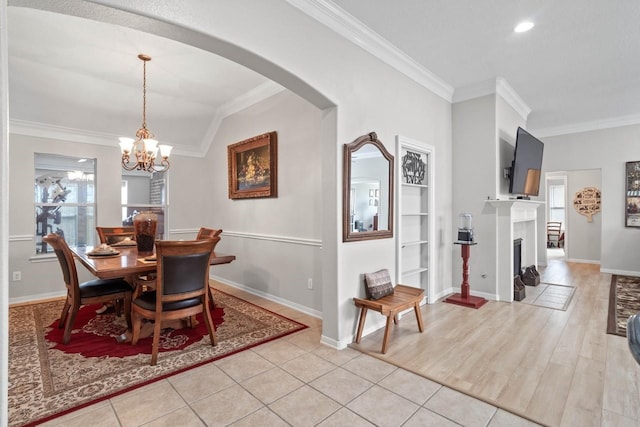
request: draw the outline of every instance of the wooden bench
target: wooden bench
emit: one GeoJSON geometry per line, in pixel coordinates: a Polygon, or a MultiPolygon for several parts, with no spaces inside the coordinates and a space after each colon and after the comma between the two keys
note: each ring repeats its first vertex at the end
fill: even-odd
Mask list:
{"type": "Polygon", "coordinates": [[[420,308],[420,303],[424,295],[424,290],[419,288],[412,287],[399,284],[395,286],[393,294],[385,296],[377,300],[372,300],[357,298],[353,298],[356,307],[361,309],[357,331],[356,343],[360,343],[367,312],[369,310],[373,310],[379,312],[387,318],[382,348],[382,354],[386,353],[390,333],[391,319],[397,324],[397,314],[402,311],[413,307],[416,315],[419,331],[423,333],[423,323],[420,308]]]}

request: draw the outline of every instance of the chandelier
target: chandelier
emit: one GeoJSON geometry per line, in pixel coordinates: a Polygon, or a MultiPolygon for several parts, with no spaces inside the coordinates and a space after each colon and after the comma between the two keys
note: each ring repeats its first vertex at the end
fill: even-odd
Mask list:
{"type": "Polygon", "coordinates": [[[139,54],[138,58],[143,61],[143,102],[142,127],[135,132],[136,139],[125,137],[119,137],[122,154],[122,167],[127,171],[140,170],[149,172],[160,171],[165,171],[169,169],[170,165],[168,160],[172,147],[168,145],[158,145],[158,141],[154,139],[154,135],[146,128],[146,63],[151,60],[150,56],[143,54],[139,54]],[[162,159],[157,166],[155,162],[159,150],[162,159]],[[130,159],[133,155],[134,159],[130,159]]]}

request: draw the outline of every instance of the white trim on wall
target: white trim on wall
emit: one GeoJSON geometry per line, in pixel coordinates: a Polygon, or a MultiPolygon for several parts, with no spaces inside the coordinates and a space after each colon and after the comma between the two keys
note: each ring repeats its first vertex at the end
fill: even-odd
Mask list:
{"type": "Polygon", "coordinates": [[[632,271],[624,270],[612,269],[600,268],[600,273],[614,274],[618,275],[622,275],[640,277],[640,271],[632,271]]]}
{"type": "Polygon", "coordinates": [[[28,241],[32,241],[34,240],[34,236],[32,235],[12,235],[10,236],[9,237],[9,242],[17,242],[28,241]]]}
{"type": "Polygon", "coordinates": [[[65,289],[60,291],[50,292],[46,293],[12,298],[9,299],[9,304],[31,303],[39,301],[52,299],[57,298],[64,298],[67,293],[65,289]]]}
{"type": "Polygon", "coordinates": [[[197,234],[199,230],[200,229],[170,229],[169,231],[169,235],[173,235],[192,234],[197,234]]]}
{"type": "MultiPolygon", "coordinates": [[[[318,247],[322,248],[322,241],[317,239],[308,239],[285,236],[279,236],[258,234],[233,231],[223,231],[221,236],[226,237],[235,237],[248,239],[261,240],[284,243],[318,247]]],[[[169,235],[196,234],[200,229],[173,229],[169,231],[169,235]]]]}
{"type": "Polygon", "coordinates": [[[303,245],[307,246],[322,247],[322,241],[315,239],[306,239],[294,237],[280,236],[276,236],[264,235],[252,233],[247,233],[231,231],[225,231],[221,234],[224,236],[236,237],[249,239],[262,240],[284,243],[303,245]]]}

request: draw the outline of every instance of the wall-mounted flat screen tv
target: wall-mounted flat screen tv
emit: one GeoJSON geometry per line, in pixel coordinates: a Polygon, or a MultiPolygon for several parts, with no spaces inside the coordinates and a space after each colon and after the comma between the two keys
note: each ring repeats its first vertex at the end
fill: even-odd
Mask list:
{"type": "Polygon", "coordinates": [[[517,130],[514,158],[510,172],[510,180],[509,193],[526,198],[530,196],[538,196],[539,192],[541,170],[544,146],[542,142],[519,126],[517,130]]]}

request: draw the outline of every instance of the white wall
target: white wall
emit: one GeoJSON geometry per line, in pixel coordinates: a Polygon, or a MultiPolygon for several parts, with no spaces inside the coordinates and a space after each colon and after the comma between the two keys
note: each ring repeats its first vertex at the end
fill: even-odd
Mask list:
{"type": "MultiPolygon", "coordinates": [[[[283,0],[258,2],[246,0],[231,2],[219,1],[182,3],[178,9],[172,1],[156,1],[152,4],[119,0],[92,2],[78,1],[84,7],[75,7],[66,3],[37,2],[40,7],[49,7],[95,19],[126,25],[183,41],[218,53],[252,68],[293,91],[323,109],[318,141],[321,147],[322,202],[319,206],[322,242],[321,257],[323,332],[325,342],[339,346],[345,346],[353,337],[357,320],[352,297],[364,294],[362,273],[385,267],[395,270],[395,240],[391,239],[346,243],[341,243],[341,146],[368,132],[375,131],[390,153],[394,153],[394,136],[400,134],[432,144],[438,153],[435,195],[437,203],[433,211],[441,238],[434,254],[437,267],[436,281],[441,290],[451,280],[451,107],[450,103],[317,22],[283,0]],[[115,13],[104,5],[115,5],[132,13],[115,13]],[[199,34],[184,32],[183,28],[195,31],[199,34]]],[[[273,234],[286,229],[283,233],[296,235],[303,226],[290,217],[296,214],[292,210],[289,218],[274,217],[273,234]]],[[[184,192],[188,185],[177,187],[173,182],[170,197],[175,201],[176,188],[184,192]]],[[[260,210],[269,207],[269,200],[257,205],[260,210]]]]}
{"type": "MultiPolygon", "coordinates": [[[[550,137],[540,138],[545,144],[543,172],[600,170],[602,197],[600,214],[594,216],[594,221],[601,221],[601,238],[600,257],[601,271],[611,273],[640,275],[640,265],[637,254],[640,253],[640,228],[625,228],[625,173],[626,161],[640,161],[640,125],[635,125],[550,137]]],[[[579,238],[574,231],[570,229],[571,239],[579,238]]],[[[573,193],[569,193],[569,200],[573,201],[573,193]]]]}

